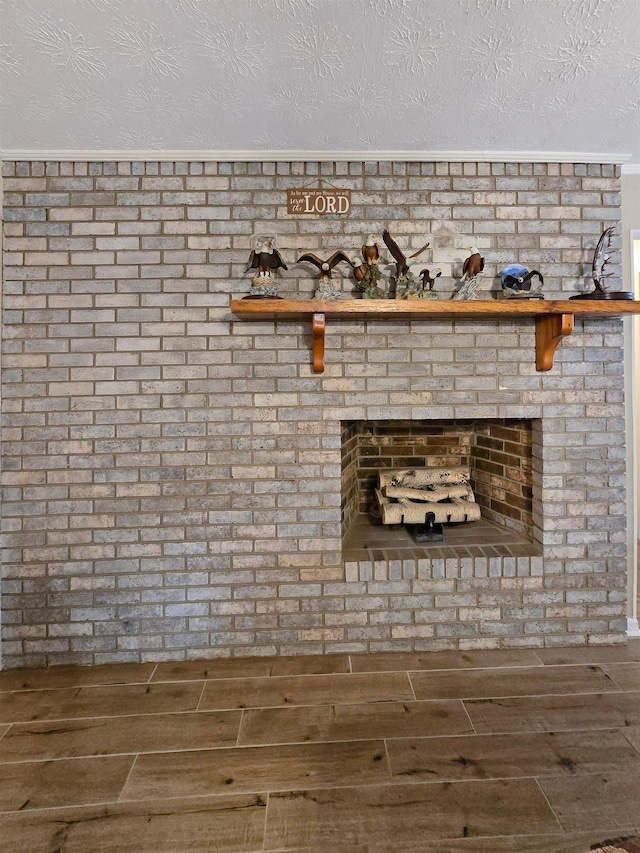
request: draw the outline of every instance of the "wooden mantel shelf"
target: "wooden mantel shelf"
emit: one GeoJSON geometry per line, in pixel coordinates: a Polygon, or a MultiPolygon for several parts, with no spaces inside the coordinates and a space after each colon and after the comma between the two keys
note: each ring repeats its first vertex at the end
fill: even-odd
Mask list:
{"type": "Polygon", "coordinates": [[[574,316],[603,318],[630,314],[640,314],[640,300],[561,300],[517,299],[464,301],[444,300],[382,300],[350,299],[338,300],[236,299],[231,302],[231,311],[243,320],[311,320],[313,339],[313,371],[319,373],[324,371],[324,346],[326,319],[387,318],[410,319],[507,319],[511,317],[534,317],[536,334],[536,370],[547,371],[553,367],[554,354],[560,341],[574,330],[574,316]]]}

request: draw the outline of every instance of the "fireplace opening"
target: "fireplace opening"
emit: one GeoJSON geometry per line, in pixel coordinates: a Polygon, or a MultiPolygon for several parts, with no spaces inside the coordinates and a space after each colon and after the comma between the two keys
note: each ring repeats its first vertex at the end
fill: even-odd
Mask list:
{"type": "Polygon", "coordinates": [[[509,554],[521,556],[539,553],[533,510],[533,443],[540,422],[527,419],[459,419],[441,420],[346,421],[341,423],[342,445],[342,513],[343,551],[346,557],[368,551],[373,559],[388,551],[402,556],[418,549],[437,550],[439,555],[490,556],[509,554]],[[423,536],[418,524],[383,524],[376,492],[382,474],[392,471],[419,472],[424,469],[459,469],[469,472],[469,483],[480,511],[479,520],[443,524],[443,536],[423,536]]]}

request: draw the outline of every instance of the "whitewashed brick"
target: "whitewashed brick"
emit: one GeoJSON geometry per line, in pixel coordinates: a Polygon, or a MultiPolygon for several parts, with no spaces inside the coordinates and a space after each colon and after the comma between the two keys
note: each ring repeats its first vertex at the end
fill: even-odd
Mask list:
{"type": "Polygon", "coordinates": [[[296,252],[344,249],[357,254],[366,234],[386,228],[416,249],[439,221],[456,220],[456,245],[430,249],[444,271],[439,287],[445,297],[462,265],[464,238],[481,246],[487,261],[486,283],[511,259],[542,270],[549,295],[575,293],[602,228],[619,218],[619,180],[612,169],[568,164],[384,163],[169,163],[6,163],[5,284],[5,407],[17,420],[6,427],[4,516],[9,557],[2,612],[19,615],[30,579],[58,576],[87,598],[73,604],[74,620],[33,623],[5,621],[4,651],[10,665],[287,653],[455,648],[537,647],[617,640],[624,629],[624,439],[621,334],[617,325],[600,332],[598,320],[581,325],[559,347],[553,372],[535,373],[532,323],[352,321],[332,325],[327,336],[327,369],[322,376],[311,372],[307,323],[243,323],[230,317],[228,299],[250,287],[243,275],[254,235],[267,228],[277,235],[291,269],[280,278],[281,295],[312,296],[313,278],[294,263],[296,252]],[[341,561],[339,421],[370,418],[445,418],[474,416],[543,418],[546,438],[536,450],[537,482],[544,487],[534,506],[540,557],[341,561]],[[352,188],[355,216],[341,221],[284,218],[285,189],[320,173],[352,188]],[[126,634],[111,607],[132,620],[126,634]]]}

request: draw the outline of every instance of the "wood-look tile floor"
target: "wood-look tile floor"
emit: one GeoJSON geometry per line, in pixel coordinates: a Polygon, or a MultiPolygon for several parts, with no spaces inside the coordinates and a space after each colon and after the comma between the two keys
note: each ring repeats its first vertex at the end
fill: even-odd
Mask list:
{"type": "Polygon", "coordinates": [[[640,833],[640,639],[623,646],[565,649],[242,659],[0,672],[0,852],[12,853],[392,853],[583,853],[608,839],[640,833]]]}

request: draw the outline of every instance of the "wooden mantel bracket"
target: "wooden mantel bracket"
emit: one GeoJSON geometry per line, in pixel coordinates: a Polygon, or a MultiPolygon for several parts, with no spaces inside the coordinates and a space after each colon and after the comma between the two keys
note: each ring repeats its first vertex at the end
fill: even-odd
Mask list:
{"type": "Polygon", "coordinates": [[[551,314],[536,316],[535,320],[536,326],[536,370],[542,372],[552,370],[555,352],[561,340],[572,333],[574,328],[574,315],[570,313],[551,314]]]}
{"type": "Polygon", "coordinates": [[[313,343],[312,347],[313,361],[313,373],[324,373],[325,365],[324,361],[325,355],[325,335],[326,325],[324,313],[314,313],[312,317],[312,325],[313,343]]]}

